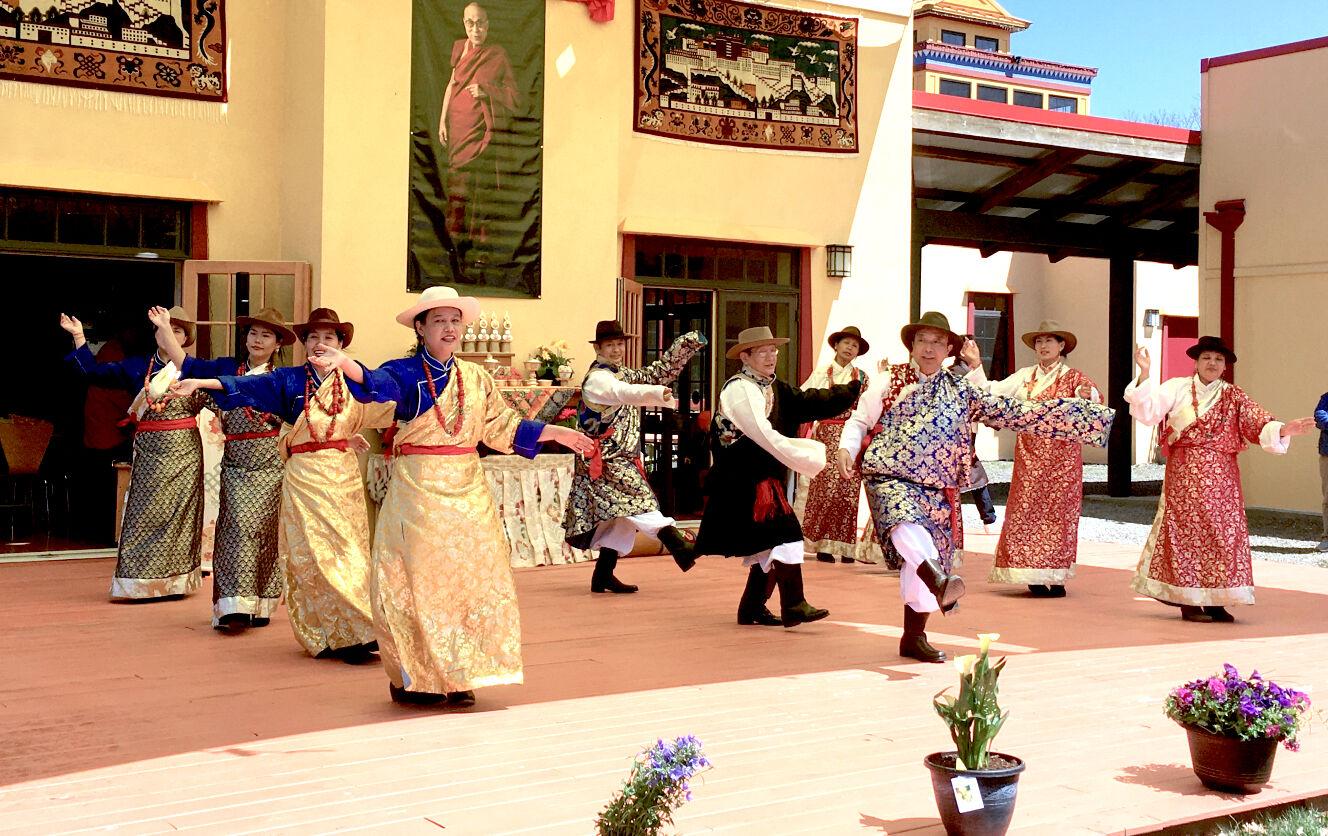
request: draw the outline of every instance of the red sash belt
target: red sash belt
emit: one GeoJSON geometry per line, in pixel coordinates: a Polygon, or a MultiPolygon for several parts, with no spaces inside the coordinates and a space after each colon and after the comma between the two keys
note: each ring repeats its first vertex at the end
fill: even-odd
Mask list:
{"type": "Polygon", "coordinates": [[[957,548],[962,547],[963,535],[961,504],[959,488],[948,487],[942,489],[946,499],[950,506],[951,539],[957,548]]]}
{"type": "Polygon", "coordinates": [[[832,418],[830,419],[824,419],[819,421],[819,425],[832,426],[842,426],[846,424],[847,420],[846,418],[832,418]]]}
{"type": "Polygon", "coordinates": [[[777,480],[772,478],[768,478],[757,484],[753,514],[753,522],[766,522],[774,519],[780,514],[786,515],[794,513],[786,498],[783,485],[777,480]]]}
{"type": "Polygon", "coordinates": [[[467,447],[447,445],[419,445],[404,443],[395,448],[395,455],[418,455],[451,456],[467,455],[476,453],[477,449],[473,446],[467,447]]]}
{"type": "Polygon", "coordinates": [[[280,433],[280,429],[274,429],[269,431],[248,432],[226,435],[225,438],[226,442],[239,441],[277,437],[280,433]]]}
{"type": "Polygon", "coordinates": [[[295,455],[313,452],[318,450],[331,449],[345,451],[349,449],[349,441],[345,439],[339,439],[321,442],[308,442],[291,446],[289,450],[290,455],[295,455]]]}
{"type": "Polygon", "coordinates": [[[184,429],[197,427],[197,420],[194,416],[185,418],[141,421],[135,427],[136,433],[184,429]]]}
{"type": "MultiPolygon", "coordinates": [[[[607,436],[595,437],[590,437],[594,444],[594,451],[587,457],[587,468],[589,477],[593,482],[603,477],[604,461],[601,440],[607,436]]],[[[633,463],[643,478],[647,478],[642,457],[638,454],[633,463]]]]}

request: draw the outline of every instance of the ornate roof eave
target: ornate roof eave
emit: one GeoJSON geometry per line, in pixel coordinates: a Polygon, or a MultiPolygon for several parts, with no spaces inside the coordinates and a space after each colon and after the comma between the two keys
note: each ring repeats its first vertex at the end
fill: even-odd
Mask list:
{"type": "Polygon", "coordinates": [[[925,41],[914,44],[915,59],[921,53],[921,57],[959,58],[970,64],[989,67],[1003,70],[1015,67],[1052,74],[1089,79],[1095,78],[1098,72],[1096,68],[1065,64],[998,52],[991,52],[968,47],[961,47],[934,41],[925,41]]]}
{"type": "Polygon", "coordinates": [[[914,13],[915,17],[930,15],[965,22],[990,26],[1013,32],[1023,31],[1031,25],[1031,21],[1017,18],[1007,13],[1002,9],[998,12],[986,12],[978,8],[944,0],[923,0],[915,3],[914,13]]]}

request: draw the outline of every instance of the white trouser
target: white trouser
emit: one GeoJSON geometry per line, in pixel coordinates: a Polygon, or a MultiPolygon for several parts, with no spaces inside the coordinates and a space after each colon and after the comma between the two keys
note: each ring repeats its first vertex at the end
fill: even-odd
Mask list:
{"type": "Polygon", "coordinates": [[[917,612],[928,613],[939,610],[939,602],[918,576],[918,567],[924,560],[933,559],[939,564],[939,556],[931,536],[927,529],[915,523],[897,523],[890,531],[890,540],[904,562],[900,575],[900,592],[905,604],[917,612]]]}
{"type": "Polygon", "coordinates": [[[591,544],[591,549],[606,548],[611,549],[622,555],[629,553],[634,546],[636,533],[640,531],[648,536],[656,536],[662,528],[675,525],[675,519],[663,515],[660,511],[654,510],[649,512],[628,517],[622,517],[600,523],[597,528],[591,544]]]}
{"type": "Polygon", "coordinates": [[[802,564],[804,560],[804,545],[802,541],[785,543],[761,552],[743,557],[743,567],[747,568],[753,565],[760,565],[763,572],[770,572],[771,563],[775,561],[786,564],[802,564]]]}

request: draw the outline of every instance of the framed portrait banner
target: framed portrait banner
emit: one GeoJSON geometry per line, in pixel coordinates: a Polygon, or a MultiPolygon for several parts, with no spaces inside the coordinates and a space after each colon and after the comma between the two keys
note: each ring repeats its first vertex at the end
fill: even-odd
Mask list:
{"type": "Polygon", "coordinates": [[[0,78],[114,91],[222,102],[227,100],[225,0],[0,0],[0,78]]]}
{"type": "Polygon", "coordinates": [[[414,292],[438,284],[456,285],[464,291],[486,296],[539,297],[540,291],[541,201],[544,36],[544,0],[492,0],[482,3],[459,0],[413,0],[412,37],[407,288],[414,292]]]}
{"type": "Polygon", "coordinates": [[[782,9],[725,0],[637,0],[636,31],[637,46],[634,127],[638,132],[705,143],[757,148],[850,154],[858,150],[857,20],[813,12],[782,9]]]}

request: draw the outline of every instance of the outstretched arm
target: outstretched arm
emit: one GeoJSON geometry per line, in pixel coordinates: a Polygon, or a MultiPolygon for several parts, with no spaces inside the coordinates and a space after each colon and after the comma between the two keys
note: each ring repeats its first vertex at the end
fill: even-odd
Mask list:
{"type": "Polygon", "coordinates": [[[625,369],[624,377],[628,383],[636,384],[669,385],[675,381],[692,357],[709,343],[707,339],[701,332],[692,331],[679,336],[659,359],[640,369],[625,369]]]}
{"type": "Polygon", "coordinates": [[[1110,408],[1077,398],[1058,399],[1030,402],[992,395],[967,387],[969,392],[971,420],[996,429],[1009,429],[1041,437],[1073,441],[1099,447],[1106,447],[1115,412],[1110,408]]]}
{"type": "Polygon", "coordinates": [[[630,383],[619,380],[611,373],[604,369],[597,369],[588,376],[582,390],[583,396],[592,403],[612,407],[627,405],[642,407],[661,407],[672,408],[677,407],[669,386],[643,383],[630,383]]]}
{"type": "Polygon", "coordinates": [[[763,397],[755,385],[741,381],[737,381],[725,386],[721,393],[720,402],[721,410],[746,436],[781,463],[804,476],[814,476],[824,468],[826,461],[825,447],[821,442],[810,439],[790,438],[777,432],[766,415],[763,397]]]}
{"type": "Polygon", "coordinates": [[[833,385],[822,389],[800,390],[793,387],[781,387],[779,396],[784,398],[780,408],[791,421],[801,424],[834,417],[853,407],[862,389],[861,380],[853,380],[846,384],[833,385]]]}

